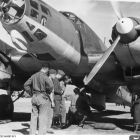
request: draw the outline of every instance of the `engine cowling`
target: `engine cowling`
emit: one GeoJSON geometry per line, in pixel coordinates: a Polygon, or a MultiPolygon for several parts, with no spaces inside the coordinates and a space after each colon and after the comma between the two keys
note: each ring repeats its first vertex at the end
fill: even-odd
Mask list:
{"type": "Polygon", "coordinates": [[[123,18],[118,21],[113,28],[112,35],[112,39],[115,40],[119,34],[120,38],[121,36],[120,43],[127,44],[132,42],[136,40],[139,36],[140,35],[139,32],[135,27],[139,25],[140,23],[140,19],[129,17],[131,18],[123,18]]]}

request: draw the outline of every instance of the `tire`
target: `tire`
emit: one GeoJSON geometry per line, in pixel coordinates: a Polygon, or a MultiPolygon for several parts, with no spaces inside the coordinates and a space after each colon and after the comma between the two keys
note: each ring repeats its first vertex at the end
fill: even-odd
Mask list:
{"type": "Polygon", "coordinates": [[[8,120],[6,119],[11,120],[12,120],[13,116],[14,107],[11,97],[8,95],[0,95],[0,120],[8,120]]]}

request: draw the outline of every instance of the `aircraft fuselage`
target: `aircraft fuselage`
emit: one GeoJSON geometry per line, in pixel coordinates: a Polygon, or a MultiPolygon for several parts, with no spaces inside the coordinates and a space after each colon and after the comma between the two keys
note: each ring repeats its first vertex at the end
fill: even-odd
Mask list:
{"type": "Polygon", "coordinates": [[[74,76],[80,76],[84,75],[90,71],[92,65],[96,63],[98,59],[102,56],[102,53],[106,50],[105,46],[102,42],[92,30],[81,20],[73,14],[68,12],[59,12],[55,10],[45,3],[41,1],[34,0],[24,1],[21,0],[21,4],[18,8],[13,4],[9,5],[9,15],[14,14],[9,18],[10,20],[3,18],[2,23],[4,27],[9,33],[13,30],[16,30],[22,34],[28,43],[25,50],[29,53],[34,54],[40,63],[49,63],[53,67],[62,69],[74,76]],[[19,7],[19,12],[18,10],[19,7]]]}

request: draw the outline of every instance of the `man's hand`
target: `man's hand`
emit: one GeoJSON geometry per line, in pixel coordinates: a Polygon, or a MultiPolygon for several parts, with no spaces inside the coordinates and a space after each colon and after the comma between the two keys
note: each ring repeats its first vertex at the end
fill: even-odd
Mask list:
{"type": "Polygon", "coordinates": [[[55,103],[53,102],[51,102],[51,107],[54,108],[55,107],[55,103]]]}

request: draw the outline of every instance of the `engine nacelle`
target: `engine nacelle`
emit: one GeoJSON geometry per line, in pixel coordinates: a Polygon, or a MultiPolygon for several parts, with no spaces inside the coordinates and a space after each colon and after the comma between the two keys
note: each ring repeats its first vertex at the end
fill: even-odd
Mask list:
{"type": "Polygon", "coordinates": [[[23,17],[25,10],[25,0],[8,0],[6,1],[2,0],[1,5],[0,3],[0,8],[2,13],[1,16],[3,21],[7,24],[13,24],[17,22],[23,17]]]}

